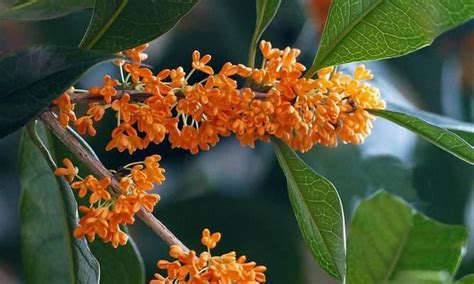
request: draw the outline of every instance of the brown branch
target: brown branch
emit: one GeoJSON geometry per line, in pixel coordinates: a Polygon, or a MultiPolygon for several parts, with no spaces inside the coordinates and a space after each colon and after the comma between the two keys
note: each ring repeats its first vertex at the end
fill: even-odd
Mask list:
{"type": "MultiPolygon", "coordinates": [[[[91,93],[77,92],[73,92],[75,93],[70,94],[71,99],[71,103],[94,102],[101,102],[103,99],[103,97],[89,94],[91,93]]],[[[125,93],[129,94],[133,101],[141,102],[152,96],[154,94],[141,91],[133,90],[118,90],[117,96],[114,96],[114,100],[116,99],[120,99],[125,93]]],[[[255,92],[255,98],[262,100],[267,98],[267,94],[260,92],[255,92]]],[[[177,95],[179,100],[185,96],[180,92],[176,92],[175,95],[177,95]]]]}
{"type": "MultiPolygon", "coordinates": [[[[111,186],[115,193],[120,192],[118,181],[113,176],[111,172],[105,168],[103,164],[90,152],[72,135],[64,128],[59,123],[57,119],[50,110],[46,110],[39,116],[44,123],[73,154],[94,173],[101,178],[106,177],[111,177],[112,181],[111,186]]],[[[185,251],[190,251],[167,227],[152,214],[142,208],[137,212],[137,216],[157,234],[162,239],[169,245],[178,245],[185,251]]]]}

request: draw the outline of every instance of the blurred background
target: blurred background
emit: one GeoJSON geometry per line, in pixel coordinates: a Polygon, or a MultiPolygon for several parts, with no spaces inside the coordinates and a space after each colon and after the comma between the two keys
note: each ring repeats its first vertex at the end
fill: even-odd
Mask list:
{"type": "MultiPolygon", "coordinates": [[[[301,237],[288,200],[285,178],[276,161],[271,145],[260,142],[255,149],[242,148],[234,137],[223,139],[219,145],[210,151],[195,156],[180,150],[173,150],[165,143],[130,156],[126,153],[103,151],[110,136],[103,134],[89,140],[106,166],[112,169],[154,153],[162,155],[167,178],[167,182],[156,190],[163,197],[154,213],[184,242],[196,249],[200,248],[200,231],[206,227],[224,234],[218,253],[234,250],[269,268],[267,275],[268,283],[333,283],[314,261],[301,237]]],[[[348,223],[358,202],[381,189],[399,195],[430,217],[442,222],[467,225],[470,233],[470,243],[458,276],[474,272],[474,168],[421,140],[411,133],[391,123],[377,119],[372,136],[361,146],[341,145],[333,150],[319,146],[301,157],[333,182],[341,194],[348,223]]],[[[365,63],[375,74],[374,84],[380,89],[385,100],[405,106],[414,107],[474,123],[474,20],[441,36],[431,46],[401,58],[365,63]]],[[[192,51],[196,49],[213,55],[213,66],[219,66],[228,61],[244,64],[255,21],[255,0],[228,1],[202,0],[172,31],[152,42],[147,63],[156,70],[180,66],[189,69],[192,51]]],[[[18,212],[19,188],[17,169],[17,154],[20,135],[19,131],[0,140],[0,283],[23,283],[25,278],[22,270],[19,240],[19,216],[18,212]]],[[[263,37],[277,47],[293,46],[302,49],[301,61],[308,66],[317,48],[330,0],[283,0],[276,18],[263,37]]],[[[0,21],[0,54],[38,43],[77,46],[88,23],[91,11],[83,11],[58,19],[33,22],[0,21]]],[[[144,258],[148,280],[156,270],[156,260],[167,257],[167,248],[161,240],[139,221],[129,229],[144,258]]],[[[77,86],[85,88],[101,84],[103,73],[116,74],[116,69],[111,64],[105,64],[88,72],[77,86]]],[[[114,118],[97,125],[105,134],[112,126],[114,118]]],[[[349,71],[355,67],[350,64],[342,67],[349,71]]],[[[0,8],[11,1],[0,0],[0,8]]]]}

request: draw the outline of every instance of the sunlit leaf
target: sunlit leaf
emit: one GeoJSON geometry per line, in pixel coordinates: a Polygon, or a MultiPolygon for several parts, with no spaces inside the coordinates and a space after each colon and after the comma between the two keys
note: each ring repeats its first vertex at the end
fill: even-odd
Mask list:
{"type": "Polygon", "coordinates": [[[387,108],[389,110],[408,114],[419,118],[429,123],[448,130],[456,134],[468,142],[469,144],[474,145],[474,124],[466,122],[460,121],[447,117],[424,111],[418,109],[403,107],[392,103],[388,103],[387,108]]]}
{"type": "Polygon", "coordinates": [[[19,20],[40,20],[61,17],[73,12],[94,7],[95,0],[21,0],[6,8],[0,12],[0,18],[5,18],[19,20]]]}
{"type": "Polygon", "coordinates": [[[255,56],[258,43],[259,40],[265,30],[271,22],[275,16],[277,12],[281,2],[281,0],[256,0],[256,14],[257,14],[255,30],[252,38],[248,56],[248,66],[253,68],[255,63],[255,56]]]}
{"type": "Polygon", "coordinates": [[[456,282],[454,283],[459,284],[470,284],[474,283],[474,274],[469,274],[471,275],[468,275],[462,278],[456,282]]]}
{"type": "Polygon", "coordinates": [[[316,259],[324,270],[339,280],[345,279],[345,239],[344,216],[341,202],[337,191],[330,181],[317,173],[298,157],[296,153],[284,143],[280,141],[274,141],[274,147],[276,155],[287,180],[289,196],[292,206],[302,234],[316,259]]]}
{"type": "Polygon", "coordinates": [[[417,117],[404,113],[386,110],[369,110],[373,114],[382,117],[395,123],[409,130],[414,132],[433,144],[448,152],[462,160],[474,165],[474,147],[457,135],[448,130],[431,124],[417,117]]]}
{"type": "Polygon", "coordinates": [[[461,261],[464,252],[467,239],[467,233],[465,228],[460,226],[441,224],[417,212],[402,200],[395,196],[385,192],[380,192],[368,200],[361,202],[351,223],[348,239],[347,266],[347,284],[361,284],[382,283],[386,281],[406,278],[417,271],[430,271],[429,275],[424,273],[425,277],[446,273],[450,276],[454,275],[461,261]]]}
{"type": "Polygon", "coordinates": [[[90,48],[112,52],[117,52],[138,46],[138,45],[152,41],[169,30],[196,4],[198,0],[97,0],[92,18],[86,33],[81,43],[82,47],[90,48]]]}
{"type": "Polygon", "coordinates": [[[18,129],[48,105],[57,97],[75,83],[83,73],[93,66],[103,61],[112,59],[115,57],[93,51],[70,47],[36,46],[0,58],[0,98],[0,138],[18,129]]]}
{"type": "Polygon", "coordinates": [[[21,139],[19,158],[20,180],[22,193],[20,203],[21,227],[21,239],[23,262],[27,283],[85,283],[99,283],[99,264],[90,251],[84,239],[75,239],[73,233],[77,220],[77,206],[69,185],[55,176],[39,151],[25,131],[21,139]]]}
{"type": "Polygon", "coordinates": [[[468,20],[474,16],[474,2],[470,0],[458,0],[454,1],[446,0],[354,0],[350,1],[344,0],[334,0],[330,10],[329,15],[317,54],[313,64],[307,74],[314,74],[319,68],[350,62],[372,60],[401,56],[430,44],[439,34],[468,20]]]}

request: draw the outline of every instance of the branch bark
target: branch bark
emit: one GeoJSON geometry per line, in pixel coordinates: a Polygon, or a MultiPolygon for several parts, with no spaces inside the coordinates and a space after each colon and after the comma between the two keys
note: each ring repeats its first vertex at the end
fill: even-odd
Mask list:
{"type": "MultiPolygon", "coordinates": [[[[115,194],[120,192],[118,181],[113,176],[111,172],[89,151],[72,135],[64,128],[59,123],[57,119],[50,110],[46,110],[39,116],[44,123],[61,142],[83,163],[95,174],[100,178],[109,177],[112,179],[111,186],[115,194]]],[[[167,227],[152,214],[143,208],[135,214],[158,235],[162,239],[169,245],[178,245],[185,251],[190,251],[167,227]]]]}

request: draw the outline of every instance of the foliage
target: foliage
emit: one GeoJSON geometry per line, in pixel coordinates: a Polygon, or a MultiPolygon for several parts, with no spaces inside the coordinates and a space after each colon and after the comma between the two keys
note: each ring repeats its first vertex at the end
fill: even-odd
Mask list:
{"type": "MultiPolygon", "coordinates": [[[[450,1],[430,1],[334,0],[313,64],[303,75],[305,67],[295,60],[300,51],[296,49],[274,49],[269,42],[261,42],[263,63],[261,68],[254,68],[258,41],[277,13],[281,0],[256,0],[256,27],[250,44],[247,66],[227,63],[217,73],[208,64],[211,56],[193,52],[192,71],[187,73],[181,68],[163,70],[156,74],[142,65],[146,44],[172,29],[196,4],[197,0],[110,0],[82,1],[40,0],[19,2],[1,12],[0,17],[21,20],[37,20],[64,16],[79,10],[94,8],[88,28],[79,48],[52,46],[35,46],[0,57],[0,139],[30,122],[22,137],[19,158],[22,197],[20,207],[23,256],[28,283],[54,282],[61,283],[143,283],[143,271],[140,256],[123,225],[134,223],[134,216],[150,216],[160,196],[145,193],[164,180],[157,155],[110,172],[96,159],[91,173],[84,181],[70,161],[58,169],[53,161],[76,154],[80,165],[94,154],[80,149],[89,147],[72,129],[52,130],[67,147],[52,154],[51,136],[42,128],[35,129],[34,122],[43,110],[60,112],[58,125],[74,122],[80,133],[97,134],[93,126],[109,108],[116,112],[118,125],[107,148],[133,152],[169,137],[171,146],[197,153],[217,144],[219,137],[235,134],[242,144],[253,147],[257,140],[272,141],[276,155],[287,181],[290,202],[302,235],[319,265],[334,278],[344,283],[453,283],[464,253],[467,235],[464,227],[439,223],[425,216],[397,197],[382,191],[360,203],[346,232],[343,207],[337,189],[331,182],[304,163],[291,148],[305,152],[316,144],[336,146],[338,142],[361,144],[370,133],[373,115],[389,120],[417,134],[445,151],[470,164],[474,164],[474,126],[419,110],[406,109],[390,104],[386,111],[376,88],[364,82],[372,78],[372,74],[362,66],[356,68],[352,77],[337,71],[334,65],[402,56],[430,44],[440,34],[474,17],[474,2],[470,0],[450,1]],[[86,115],[76,120],[73,102],[66,91],[89,69],[101,62],[117,59],[117,52],[123,52],[128,61],[115,62],[129,75],[120,82],[106,76],[103,87],[96,87],[84,92],[93,96],[86,115]],[[66,176],[81,197],[87,197],[91,206],[80,207],[85,214],[76,229],[78,204],[70,186],[61,178],[54,176],[48,165],[59,175],[66,176]],[[196,84],[188,84],[189,77],[197,70],[208,75],[196,84]],[[241,89],[232,75],[246,80],[251,89],[241,89]],[[117,249],[94,239],[96,235],[115,246],[124,245],[117,249]],[[75,149],[67,139],[68,135],[75,138],[75,149]],[[151,114],[142,115],[147,107],[151,114]]],[[[170,232],[156,226],[167,243],[174,242],[169,254],[179,262],[158,261],[158,268],[166,270],[170,279],[189,277],[205,281],[237,279],[264,282],[266,268],[236,257],[235,253],[212,257],[209,252],[221,238],[204,230],[202,242],[209,250],[199,255],[174,239],[170,232]]],[[[474,281],[471,274],[455,282],[462,284],[474,281]]],[[[152,284],[165,279],[158,274],[152,284]]]]}

